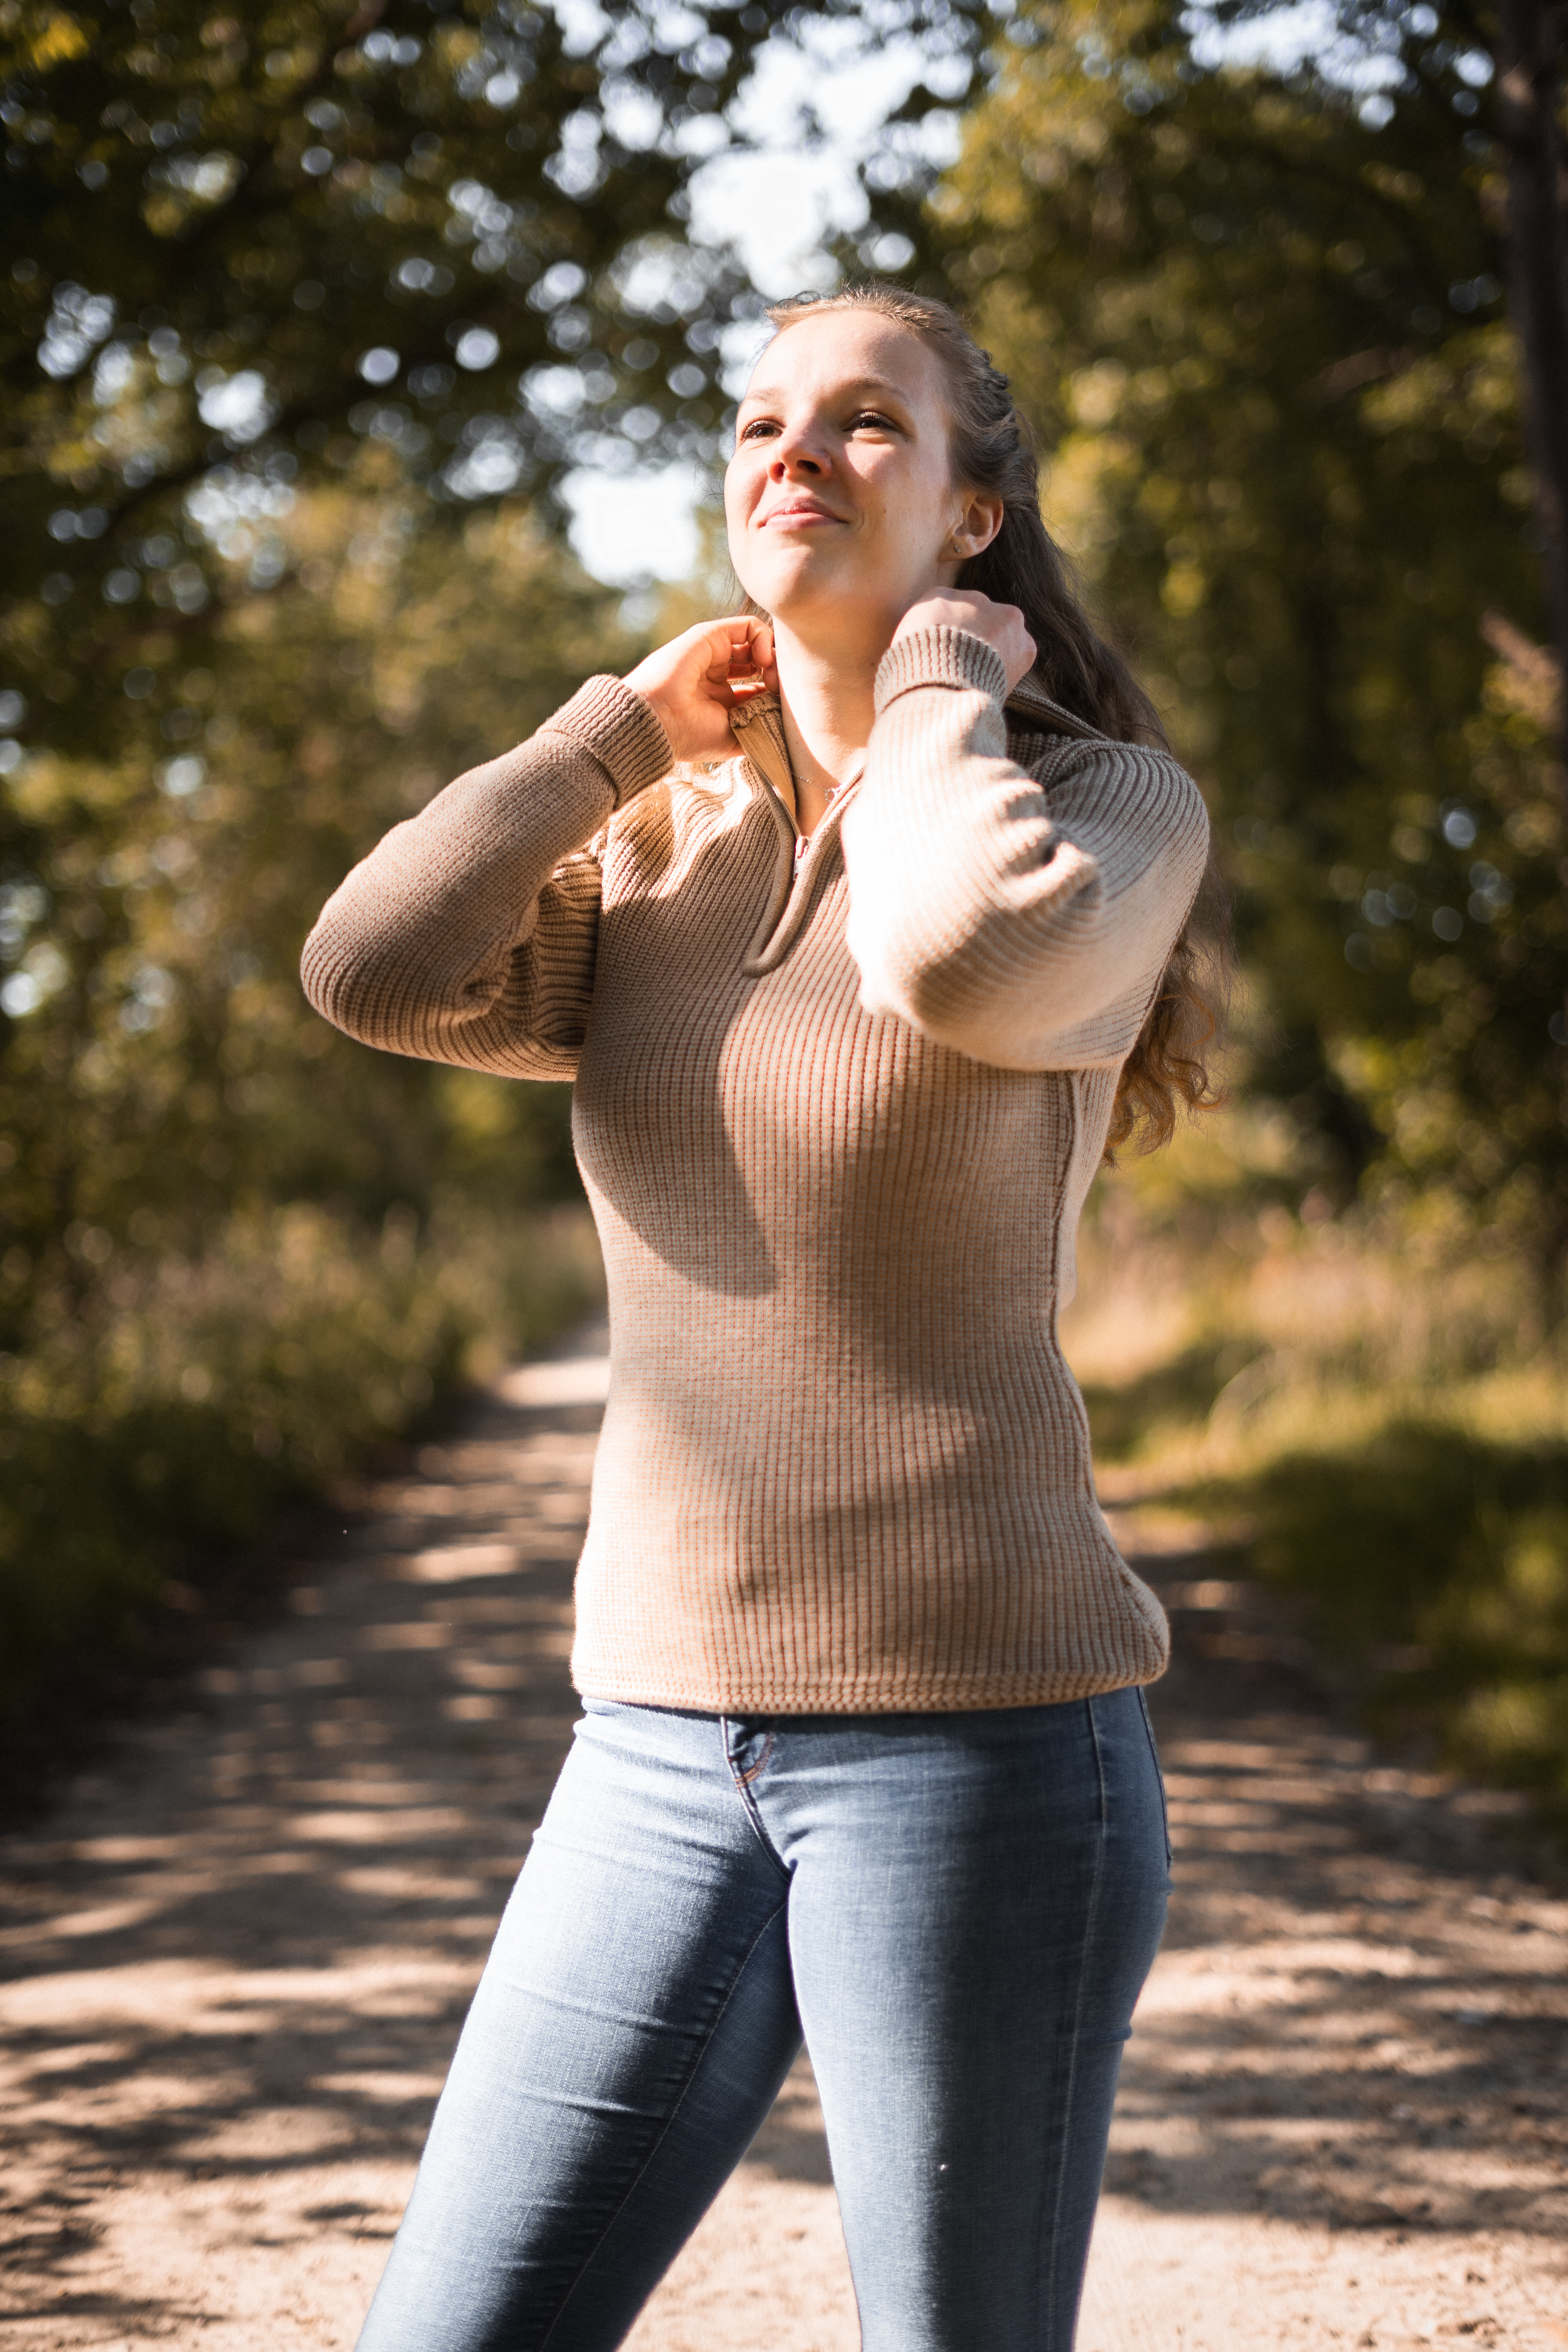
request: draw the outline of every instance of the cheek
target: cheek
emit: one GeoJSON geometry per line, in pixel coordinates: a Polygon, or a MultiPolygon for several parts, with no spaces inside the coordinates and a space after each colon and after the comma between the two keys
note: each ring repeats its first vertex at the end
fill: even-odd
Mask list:
{"type": "Polygon", "coordinates": [[[752,501],[752,490],[741,459],[733,459],[726,470],[723,482],[724,512],[731,558],[735,556],[744,531],[747,513],[752,501]]]}
{"type": "Polygon", "coordinates": [[[742,589],[759,602],[758,562],[760,548],[748,535],[746,525],[760,486],[743,459],[736,457],[726,470],[723,488],[727,541],[731,565],[742,589]]]}
{"type": "Polygon", "coordinates": [[[923,581],[939,561],[952,524],[951,502],[938,494],[931,484],[916,480],[902,483],[883,500],[879,536],[888,562],[901,572],[923,581]]]}
{"type": "Polygon", "coordinates": [[[900,545],[937,544],[952,525],[953,500],[944,472],[918,461],[912,463],[900,453],[901,462],[898,459],[869,470],[864,483],[864,504],[875,515],[880,531],[900,545]]]}

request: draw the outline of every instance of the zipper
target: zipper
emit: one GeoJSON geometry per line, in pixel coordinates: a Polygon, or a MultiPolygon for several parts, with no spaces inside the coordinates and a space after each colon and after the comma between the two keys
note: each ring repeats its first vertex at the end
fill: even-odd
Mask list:
{"type": "Polygon", "coordinates": [[[763,713],[743,709],[731,716],[731,724],[748,778],[772,814],[778,835],[779,854],[768,906],[741,961],[743,974],[759,978],[776,969],[797,940],[809,909],[828,844],[836,839],[838,821],[855,792],[858,778],[838,788],[810,836],[799,835],[794,808],[794,786],[786,754],[765,725],[759,724],[763,713]]]}
{"type": "Polygon", "coordinates": [[[813,833],[805,838],[804,855],[796,856],[800,837],[793,816],[770,778],[749,755],[743,755],[747,774],[770,809],[779,835],[779,855],[769,904],[741,961],[744,975],[760,978],[776,969],[797,940],[806,919],[830,845],[835,845],[842,812],[853,798],[858,780],[839,788],[813,833]]]}
{"type": "MultiPolygon", "coordinates": [[[[763,709],[742,705],[730,721],[747,775],[772,815],[779,836],[779,856],[769,902],[742,959],[742,971],[748,977],[762,977],[777,968],[800,935],[830,843],[835,843],[843,813],[853,800],[860,778],[852,779],[835,793],[812,835],[799,835],[794,807],[794,785],[786,754],[762,720],[763,709]],[[755,745],[745,740],[755,734],[755,745]]],[[[1026,686],[1009,699],[1007,708],[1028,719],[1047,716],[1054,730],[1095,742],[1109,739],[1038,689],[1026,686]]]]}

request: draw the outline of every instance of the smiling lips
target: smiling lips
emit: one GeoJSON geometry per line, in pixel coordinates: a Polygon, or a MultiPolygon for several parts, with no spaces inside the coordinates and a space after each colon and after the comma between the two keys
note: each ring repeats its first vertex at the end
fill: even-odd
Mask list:
{"type": "Polygon", "coordinates": [[[758,528],[803,527],[825,523],[841,523],[844,520],[816,500],[795,497],[774,508],[760,519],[758,528]]]}

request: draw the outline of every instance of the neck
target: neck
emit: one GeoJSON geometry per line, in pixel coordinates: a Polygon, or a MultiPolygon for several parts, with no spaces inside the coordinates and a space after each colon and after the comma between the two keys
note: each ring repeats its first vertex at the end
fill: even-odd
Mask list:
{"type": "Polygon", "coordinates": [[[832,789],[852,778],[861,766],[873,727],[875,672],[885,646],[861,653],[853,648],[829,656],[792,631],[786,624],[774,621],[774,638],[784,726],[796,787],[796,824],[802,833],[812,831],[826,807],[832,789]]]}

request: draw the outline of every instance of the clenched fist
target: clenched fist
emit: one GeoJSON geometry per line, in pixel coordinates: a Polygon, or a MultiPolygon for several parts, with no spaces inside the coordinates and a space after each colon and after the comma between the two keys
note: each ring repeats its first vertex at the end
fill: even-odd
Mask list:
{"type": "Polygon", "coordinates": [[[939,587],[928,591],[908,609],[895,632],[893,643],[921,630],[940,625],[959,628],[985,641],[1003,659],[1010,692],[1033,667],[1038,650],[1026,625],[1024,614],[1016,607],[998,603],[973,590],[939,587]]]}

